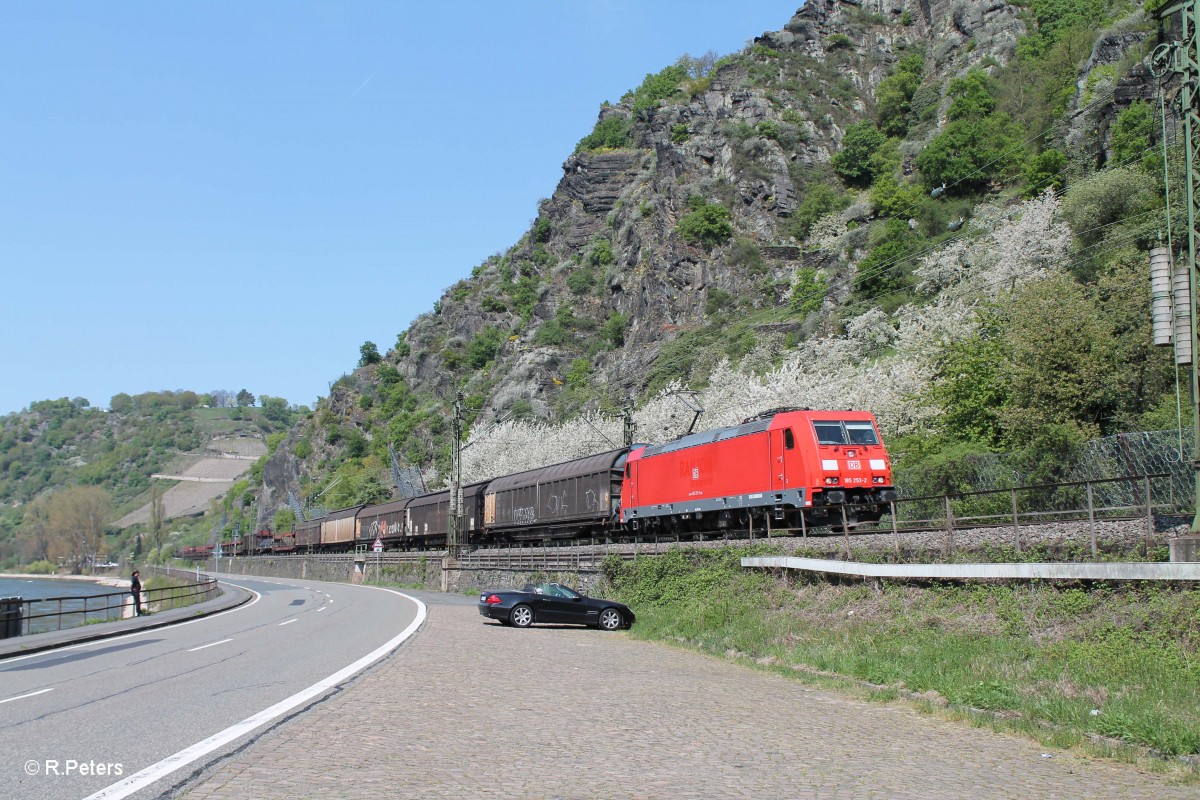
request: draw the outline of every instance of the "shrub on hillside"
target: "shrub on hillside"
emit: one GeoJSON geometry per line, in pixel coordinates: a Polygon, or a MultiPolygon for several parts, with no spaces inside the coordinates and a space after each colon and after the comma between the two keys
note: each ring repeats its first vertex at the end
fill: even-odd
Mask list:
{"type": "Polygon", "coordinates": [[[733,228],[730,211],[724,205],[704,203],[681,219],[677,226],[677,232],[684,241],[709,249],[725,242],[733,235],[733,228]]]}

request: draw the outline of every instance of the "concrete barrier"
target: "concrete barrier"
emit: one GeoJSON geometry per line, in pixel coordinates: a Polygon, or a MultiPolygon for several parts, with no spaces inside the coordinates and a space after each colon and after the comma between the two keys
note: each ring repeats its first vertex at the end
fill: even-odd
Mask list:
{"type": "Polygon", "coordinates": [[[1186,536],[1168,540],[1170,556],[1170,561],[1177,563],[1200,562],[1200,536],[1186,536]]]}

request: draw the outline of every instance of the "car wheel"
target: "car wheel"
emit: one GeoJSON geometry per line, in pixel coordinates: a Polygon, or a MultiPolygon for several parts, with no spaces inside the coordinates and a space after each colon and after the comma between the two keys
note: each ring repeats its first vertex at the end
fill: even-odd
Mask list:
{"type": "Polygon", "coordinates": [[[601,611],[599,618],[599,627],[604,630],[611,631],[619,629],[623,623],[621,614],[616,608],[607,608],[601,611]]]}
{"type": "Polygon", "coordinates": [[[514,626],[520,628],[525,628],[530,626],[533,621],[533,613],[531,608],[526,605],[519,605],[514,607],[510,613],[509,621],[514,626]]]}

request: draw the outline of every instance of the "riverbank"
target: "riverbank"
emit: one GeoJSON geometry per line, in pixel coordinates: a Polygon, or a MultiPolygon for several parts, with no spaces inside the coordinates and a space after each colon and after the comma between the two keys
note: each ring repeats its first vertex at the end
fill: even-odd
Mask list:
{"type": "Polygon", "coordinates": [[[19,580],[70,581],[90,583],[103,586],[122,587],[128,587],[130,583],[129,579],[112,576],[57,575],[18,573],[6,573],[0,572],[0,580],[8,579],[19,580]]]}

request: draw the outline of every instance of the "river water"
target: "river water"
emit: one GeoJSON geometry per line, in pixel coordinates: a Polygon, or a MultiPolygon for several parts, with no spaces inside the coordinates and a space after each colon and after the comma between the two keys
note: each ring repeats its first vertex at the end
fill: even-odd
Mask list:
{"type": "Polygon", "coordinates": [[[61,625],[64,629],[107,618],[114,619],[119,615],[124,598],[115,596],[106,600],[90,599],[86,601],[86,615],[84,598],[95,598],[100,595],[122,592],[120,587],[99,584],[88,581],[41,578],[21,578],[0,576],[0,598],[20,597],[27,601],[36,599],[45,601],[32,604],[23,632],[27,634],[56,629],[61,625]],[[76,599],[57,601],[46,601],[50,598],[63,598],[67,597],[76,599]],[[61,605],[62,614],[61,621],[57,614],[61,605]],[[56,615],[38,618],[42,614],[56,615]],[[109,610],[104,610],[107,603],[109,610]]]}

